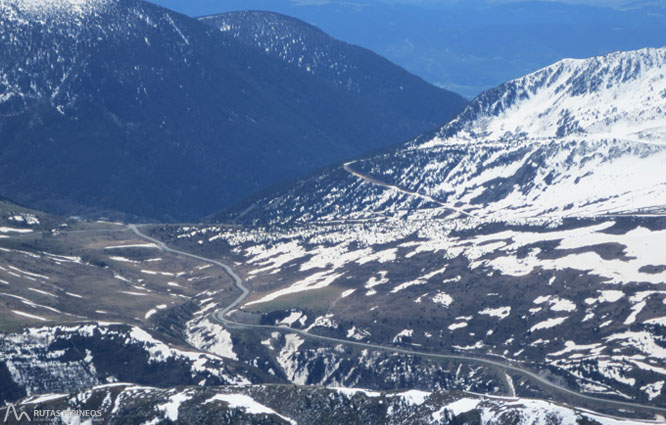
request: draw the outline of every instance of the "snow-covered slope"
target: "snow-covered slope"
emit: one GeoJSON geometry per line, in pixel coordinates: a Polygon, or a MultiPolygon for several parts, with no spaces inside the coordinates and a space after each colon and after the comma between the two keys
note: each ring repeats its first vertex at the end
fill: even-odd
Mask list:
{"type": "MultiPolygon", "coordinates": [[[[100,415],[96,422],[105,424],[134,422],[147,424],[168,423],[186,423],[194,425],[215,423],[270,424],[330,425],[344,423],[438,425],[474,424],[485,425],[645,425],[656,422],[640,420],[620,420],[593,412],[531,399],[487,398],[474,394],[459,392],[425,392],[421,391],[387,392],[333,388],[261,385],[253,386],[231,386],[216,388],[189,387],[168,390],[124,383],[95,386],[75,394],[50,394],[22,399],[17,405],[18,409],[70,410],[100,415]]],[[[72,415],[69,423],[83,422],[84,418],[72,415]]]]}
{"type": "Polygon", "coordinates": [[[19,333],[0,334],[0,374],[3,384],[0,390],[0,401],[11,401],[23,395],[32,395],[47,392],[68,392],[82,390],[93,385],[121,381],[160,386],[246,384],[266,380],[264,375],[227,359],[203,352],[173,348],[140,328],[110,323],[92,323],[69,326],[58,326],[27,329],[19,333]]]}
{"type": "Polygon", "coordinates": [[[395,155],[402,163],[409,162],[410,166],[392,167],[387,177],[386,161],[369,160],[373,168],[364,167],[370,174],[444,200],[465,203],[482,216],[591,215],[646,210],[666,205],[666,180],[661,172],[666,156],[666,48],[613,53],[605,56],[579,60],[568,59],[484,93],[432,139],[413,143],[410,147],[395,155]]]}
{"type": "Polygon", "coordinates": [[[666,145],[666,48],[654,49],[650,48],[631,52],[615,52],[608,55],[586,59],[565,59],[539,71],[509,82],[482,94],[458,117],[443,129],[439,138],[427,144],[431,146],[437,144],[438,140],[445,142],[453,136],[459,141],[495,141],[521,139],[547,140],[569,136],[583,136],[604,139],[617,139],[666,145]]]}
{"type": "Polygon", "coordinates": [[[7,0],[0,4],[0,9],[3,13],[13,12],[17,17],[21,15],[35,17],[42,17],[51,16],[55,14],[64,17],[70,17],[86,15],[100,11],[100,8],[105,7],[112,2],[109,0],[7,0]]]}
{"type": "Polygon", "coordinates": [[[178,232],[174,240],[191,240],[191,245],[231,247],[252,291],[243,311],[268,312],[285,321],[297,306],[308,319],[290,326],[308,329],[321,317],[338,325],[338,336],[387,344],[406,344],[471,353],[491,354],[545,367],[582,392],[660,404],[665,370],[662,314],[666,289],[666,265],[663,259],[666,204],[666,139],[661,135],[664,124],[666,49],[647,49],[582,60],[567,60],[478,96],[451,124],[398,148],[328,170],[222,217],[241,223],[269,223],[263,230],[214,226],[178,232]]]}
{"type": "Polygon", "coordinates": [[[245,213],[243,218],[281,221],[342,218],[351,213],[357,217],[380,212],[391,214],[416,208],[434,208],[432,215],[452,214],[483,219],[584,216],[614,213],[661,211],[666,204],[666,177],[661,173],[666,156],[666,48],[613,53],[606,56],[580,60],[568,59],[484,93],[472,102],[458,117],[434,134],[423,136],[396,150],[352,163],[302,182],[283,194],[266,199],[269,213],[245,213]]]}

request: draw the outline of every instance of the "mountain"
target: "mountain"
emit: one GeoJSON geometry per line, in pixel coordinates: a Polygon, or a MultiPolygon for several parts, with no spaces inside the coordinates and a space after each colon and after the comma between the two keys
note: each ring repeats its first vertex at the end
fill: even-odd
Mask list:
{"type": "Polygon", "coordinates": [[[665,3],[659,0],[645,1],[582,0],[578,1],[497,1],[483,0],[459,1],[399,1],[371,0],[353,1],[227,0],[222,4],[213,1],[183,2],[176,0],[158,0],[159,4],[166,5],[192,16],[246,9],[270,10],[299,18],[315,25],[337,38],[368,48],[430,82],[472,99],[483,91],[549,65],[565,57],[582,58],[648,47],[660,47],[666,42],[662,29],[666,24],[665,3]]]}
{"type": "MultiPolygon", "coordinates": [[[[231,386],[214,388],[182,387],[169,390],[123,383],[115,383],[93,387],[86,391],[70,394],[49,394],[25,398],[16,405],[16,411],[53,410],[71,410],[85,412],[102,424],[136,422],[144,423],[233,424],[338,424],[342,423],[401,424],[463,425],[468,424],[495,425],[515,424],[532,425],[620,425],[629,423],[590,412],[582,412],[552,403],[529,399],[487,398],[467,393],[414,391],[383,393],[358,389],[332,389],[266,385],[248,386],[231,386]],[[101,400],[109,401],[100,405],[101,400]]],[[[637,420],[631,423],[638,425],[651,423],[637,420]]]]}
{"type": "MultiPolygon", "coordinates": [[[[30,407],[100,411],[104,422],[197,423],[319,423],[329,411],[333,423],[554,424],[639,424],[642,419],[662,422],[666,409],[666,260],[665,182],[659,171],[664,159],[664,49],[646,49],[581,60],[566,60],[482,94],[446,125],[409,142],[301,179],[295,184],[217,216],[224,224],[132,226],[117,222],[65,219],[0,201],[0,371],[0,399],[34,415],[30,407]]],[[[217,30],[139,2],[130,18],[162,27],[148,11],[159,10],[185,53],[198,41],[216,36],[248,55],[245,64],[255,66],[252,48],[217,30]]],[[[107,18],[106,11],[129,3],[99,2],[41,3],[32,20],[10,14],[12,26],[63,18],[66,5],[69,21],[107,18]]],[[[33,112],[40,85],[31,81],[8,93],[8,108],[33,112]]],[[[302,82],[333,90],[335,83],[258,50],[264,64],[302,74],[302,82]]],[[[41,104],[59,119],[79,103],[41,104]]],[[[63,423],[86,422],[67,411],[63,423]]],[[[57,145],[41,155],[54,155],[57,145]]],[[[191,59],[210,60],[202,54],[191,59]]]]}
{"type": "Polygon", "coordinates": [[[189,423],[269,423],[289,418],[303,424],[318,423],[322,411],[345,417],[339,422],[477,424],[510,425],[518,419],[529,424],[637,424],[664,412],[664,371],[663,264],[664,218],[657,217],[604,218],[556,223],[486,223],[432,219],[416,214],[411,217],[320,223],[264,229],[235,226],[146,226],[141,229],[166,241],[176,249],[164,250],[156,243],[148,242],[121,223],[66,220],[4,202],[0,203],[0,353],[0,401],[17,402],[18,409],[33,412],[36,408],[102,410],[104,423],[125,423],[129,416],[156,423],[179,420],[189,423]],[[229,262],[252,292],[241,308],[230,313],[233,326],[219,320],[219,312],[240,295],[239,287],[206,256],[229,262]],[[581,264],[595,269],[580,270],[581,264]]]}
{"type": "MultiPolygon", "coordinates": [[[[233,262],[251,290],[241,309],[229,316],[238,321],[259,320],[264,323],[336,338],[421,352],[499,360],[530,370],[573,393],[601,399],[587,407],[598,409],[611,399],[664,407],[666,374],[665,328],[666,262],[661,252],[666,248],[666,177],[660,171],[666,159],[664,108],[666,104],[666,48],[622,52],[581,60],[565,60],[481,94],[450,123],[401,146],[331,168],[277,192],[246,203],[215,218],[217,223],[190,227],[162,227],[154,233],[182,249],[216,252],[233,262]]],[[[294,376],[308,384],[322,384],[331,377],[350,376],[351,386],[357,370],[372,362],[359,358],[348,372],[342,355],[302,347],[290,357],[294,376]],[[329,365],[322,379],[320,365],[329,365]]],[[[481,380],[462,384],[504,388],[510,395],[543,397],[541,384],[505,368],[507,381],[500,385],[487,371],[472,375],[481,380]]],[[[441,376],[436,382],[453,382],[467,374],[451,364],[456,375],[441,376]]]]}
{"type": "Polygon", "coordinates": [[[438,207],[441,212],[486,219],[586,216],[632,212],[662,211],[666,206],[666,182],[658,171],[666,158],[666,119],[664,113],[666,94],[666,48],[622,52],[581,60],[568,59],[485,92],[475,99],[452,121],[433,134],[427,134],[389,152],[349,163],[303,181],[286,192],[260,201],[242,216],[243,220],[268,220],[279,221],[339,218],[351,214],[362,216],[380,211],[391,214],[419,207],[438,207]]]}
{"type": "Polygon", "coordinates": [[[21,396],[63,391],[83,391],[92,386],[123,380],[142,385],[152,385],[164,387],[184,385],[201,385],[206,382],[210,385],[244,384],[271,381],[267,374],[215,355],[172,348],[140,328],[120,325],[90,323],[76,326],[58,326],[51,328],[33,328],[29,331],[16,334],[0,334],[2,348],[0,356],[0,373],[7,384],[0,393],[0,399],[12,401],[21,396]]]}
{"type": "MultiPolygon", "coordinates": [[[[0,194],[20,203],[58,213],[140,217],[164,220],[191,220],[230,205],[255,192],[359,153],[404,140],[433,125],[433,120],[416,118],[376,99],[343,89],[195,20],[139,0],[30,1],[11,0],[1,4],[0,25],[3,40],[0,71],[0,194]]],[[[419,96],[448,99],[460,107],[463,99],[423,83],[417,85],[419,96]]],[[[398,75],[391,83],[412,78],[395,67],[398,75]]]]}
{"type": "Polygon", "coordinates": [[[256,47],[275,57],[293,65],[338,87],[366,98],[384,110],[394,110],[401,115],[415,122],[426,122],[421,132],[431,130],[448,121],[466,105],[467,101],[455,93],[443,91],[434,92],[431,85],[369,50],[337,40],[314,26],[295,18],[276,13],[260,11],[240,11],[201,17],[201,21],[230,35],[245,45],[256,47]]]}

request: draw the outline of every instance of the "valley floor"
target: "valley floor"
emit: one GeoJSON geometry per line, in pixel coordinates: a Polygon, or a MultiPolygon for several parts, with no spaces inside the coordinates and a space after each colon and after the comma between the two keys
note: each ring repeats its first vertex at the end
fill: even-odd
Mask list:
{"type": "MultiPolygon", "coordinates": [[[[128,226],[118,223],[75,223],[13,210],[14,224],[4,223],[0,272],[4,334],[0,341],[0,374],[12,384],[2,386],[2,399],[30,404],[38,394],[100,392],[100,385],[129,381],[162,399],[176,396],[158,389],[190,384],[189,395],[220,385],[280,383],[309,388],[359,388],[387,397],[395,391],[417,391],[422,400],[450,395],[454,407],[434,403],[428,417],[440,412],[439,423],[450,423],[457,414],[494,414],[498,419],[508,406],[519,412],[557,410],[556,404],[537,405],[529,399],[542,399],[603,413],[591,414],[598,423],[623,423],[621,417],[658,419],[664,416],[662,346],[658,305],[666,293],[658,282],[619,285],[605,282],[591,270],[585,274],[556,266],[579,256],[596,255],[612,267],[631,267],[632,232],[645,227],[659,233],[661,217],[614,217],[563,222],[552,226],[524,222],[473,226],[464,218],[449,220],[380,220],[309,224],[262,230],[233,226],[128,226]],[[498,397],[497,405],[485,408],[476,394],[498,397]],[[558,328],[563,323],[581,323],[563,337],[558,328]],[[470,296],[471,284],[479,294],[488,293],[486,297],[470,296]],[[538,272],[528,261],[539,258],[538,272]],[[553,258],[553,269],[547,270],[548,258],[553,258]]],[[[264,415],[291,418],[283,405],[258,402],[264,415]]],[[[239,408],[220,394],[230,412],[252,412],[248,399],[239,408]]],[[[403,400],[405,415],[423,404],[403,400]]],[[[586,414],[562,408],[578,422],[586,414]]],[[[38,403],[62,403],[65,398],[53,396],[38,403]]],[[[654,270],[636,270],[649,276],[662,273],[656,265],[654,270]]],[[[168,410],[155,410],[155,418],[168,416],[168,410]]]]}

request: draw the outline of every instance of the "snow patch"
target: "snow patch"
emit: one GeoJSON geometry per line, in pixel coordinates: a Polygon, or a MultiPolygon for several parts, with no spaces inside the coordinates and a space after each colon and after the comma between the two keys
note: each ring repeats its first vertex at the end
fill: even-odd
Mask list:
{"type": "Polygon", "coordinates": [[[241,394],[218,394],[204,402],[204,405],[218,401],[226,402],[231,409],[242,409],[245,413],[253,415],[260,415],[264,414],[269,415],[275,415],[293,425],[298,425],[295,421],[282,415],[281,415],[272,409],[257,402],[249,396],[241,394]]]}

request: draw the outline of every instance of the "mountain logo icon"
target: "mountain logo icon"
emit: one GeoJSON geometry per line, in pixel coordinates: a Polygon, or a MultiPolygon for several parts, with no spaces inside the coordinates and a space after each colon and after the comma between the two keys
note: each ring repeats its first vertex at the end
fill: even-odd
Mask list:
{"type": "Polygon", "coordinates": [[[22,411],[18,413],[15,406],[12,402],[5,407],[1,409],[6,409],[6,411],[4,417],[3,423],[5,423],[9,420],[10,416],[10,412],[14,417],[16,421],[21,421],[22,419],[26,419],[31,422],[31,419],[27,412],[22,411]]]}

